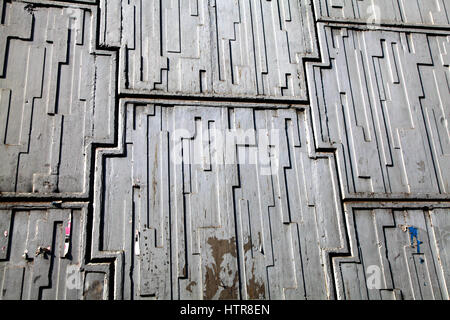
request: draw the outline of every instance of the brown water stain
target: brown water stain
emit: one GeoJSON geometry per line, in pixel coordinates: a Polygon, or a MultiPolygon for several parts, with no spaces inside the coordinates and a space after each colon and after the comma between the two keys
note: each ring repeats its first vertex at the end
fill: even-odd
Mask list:
{"type": "Polygon", "coordinates": [[[212,300],[221,287],[222,289],[218,298],[221,299],[229,300],[238,298],[237,286],[239,279],[237,272],[236,271],[231,285],[225,285],[221,276],[221,271],[230,276],[230,272],[226,272],[226,268],[221,268],[226,254],[231,254],[235,259],[237,255],[235,237],[228,239],[219,239],[215,237],[210,237],[207,242],[210,246],[212,250],[213,264],[209,266],[206,266],[205,283],[204,300],[212,300]]]}
{"type": "MultiPolygon", "coordinates": [[[[251,277],[247,282],[247,294],[249,299],[265,299],[265,284],[263,283],[258,282],[255,277],[255,265],[256,264],[252,263],[251,277]]],[[[250,237],[249,237],[247,242],[244,244],[244,248],[245,262],[247,262],[247,254],[248,252],[252,252],[252,243],[250,237]]],[[[259,232],[259,237],[261,240],[261,235],[259,232]]]]}
{"type": "Polygon", "coordinates": [[[192,281],[187,285],[186,290],[189,291],[191,294],[192,292],[192,287],[197,285],[196,281],[192,281]]]}

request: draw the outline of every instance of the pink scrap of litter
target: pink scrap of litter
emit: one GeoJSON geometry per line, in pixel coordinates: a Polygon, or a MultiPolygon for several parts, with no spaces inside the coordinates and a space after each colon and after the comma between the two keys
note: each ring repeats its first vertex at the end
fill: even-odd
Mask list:
{"type": "Polygon", "coordinates": [[[65,227],[65,234],[66,236],[70,236],[71,227],[71,223],[69,220],[68,225],[69,226],[65,227]]]}

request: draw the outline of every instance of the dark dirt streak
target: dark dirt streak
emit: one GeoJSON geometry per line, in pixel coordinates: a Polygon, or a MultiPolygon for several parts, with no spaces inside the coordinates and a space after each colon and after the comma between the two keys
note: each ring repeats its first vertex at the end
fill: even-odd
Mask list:
{"type": "Polygon", "coordinates": [[[103,285],[100,281],[96,280],[88,287],[86,291],[84,291],[83,296],[85,299],[94,300],[103,300],[103,285]]]}

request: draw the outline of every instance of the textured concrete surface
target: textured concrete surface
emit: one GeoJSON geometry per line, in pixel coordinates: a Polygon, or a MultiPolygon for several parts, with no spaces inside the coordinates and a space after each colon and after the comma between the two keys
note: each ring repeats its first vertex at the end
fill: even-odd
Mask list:
{"type": "Polygon", "coordinates": [[[430,299],[449,299],[450,271],[450,67],[450,0],[143,0],[27,1],[0,0],[0,299],[430,299]]]}

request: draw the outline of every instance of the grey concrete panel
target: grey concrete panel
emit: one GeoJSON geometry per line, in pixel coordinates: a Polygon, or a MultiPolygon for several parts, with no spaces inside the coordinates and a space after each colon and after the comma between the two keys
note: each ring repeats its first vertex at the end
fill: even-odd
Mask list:
{"type": "Polygon", "coordinates": [[[3,13],[4,19],[0,25],[0,197],[29,196],[87,197],[89,183],[91,150],[93,143],[112,143],[114,135],[114,114],[116,90],[116,61],[113,53],[96,49],[96,7],[76,6],[51,7],[35,5],[14,1],[3,4],[3,13]]]}
{"type": "Polygon", "coordinates": [[[346,205],[346,220],[348,225],[351,253],[350,257],[340,257],[333,260],[338,298],[357,300],[366,299],[385,300],[411,299],[420,300],[449,299],[448,285],[450,280],[448,250],[443,248],[450,242],[449,211],[448,204],[432,204],[426,209],[416,204],[404,203],[384,203],[378,207],[374,205],[354,204],[346,205]]]}
{"type": "Polygon", "coordinates": [[[107,278],[108,263],[86,264],[86,239],[87,205],[77,204],[59,204],[55,205],[31,204],[15,205],[0,204],[0,229],[2,233],[0,263],[0,300],[15,300],[19,299],[30,300],[41,299],[45,300],[66,299],[70,300],[81,299],[102,299],[108,296],[107,283],[100,288],[92,286],[92,273],[98,278],[101,274],[103,279],[107,278]]]}
{"type": "Polygon", "coordinates": [[[146,1],[109,1],[101,0],[100,5],[102,16],[100,27],[101,42],[107,46],[120,47],[120,56],[119,85],[121,93],[135,93],[157,95],[170,95],[236,98],[287,99],[306,100],[306,89],[303,58],[317,56],[314,26],[310,0],[256,1],[249,0],[225,1],[192,0],[188,1],[173,0],[165,1],[150,0],[146,1]]]}
{"type": "Polygon", "coordinates": [[[116,298],[187,299],[322,299],[333,298],[327,253],[344,249],[345,235],[332,154],[313,152],[308,111],[284,110],[268,110],[166,105],[156,105],[147,100],[137,101],[123,101],[120,106],[119,138],[120,144],[116,149],[98,149],[97,163],[102,165],[96,175],[94,207],[93,246],[101,249],[95,254],[98,258],[123,252],[123,269],[120,274],[133,276],[121,278],[115,289],[116,298]]]}
{"type": "Polygon", "coordinates": [[[421,25],[429,27],[449,27],[450,0],[427,0],[423,1],[419,0],[315,0],[315,5],[316,17],[320,20],[348,22],[353,22],[372,25],[387,24],[395,25],[414,26],[421,25]]]}
{"type": "Polygon", "coordinates": [[[434,198],[448,199],[450,176],[450,144],[448,122],[450,117],[449,70],[450,37],[416,32],[395,32],[331,27],[321,24],[319,29],[322,58],[322,64],[313,63],[308,67],[309,85],[316,144],[318,148],[336,148],[338,167],[344,198],[434,198]]]}

